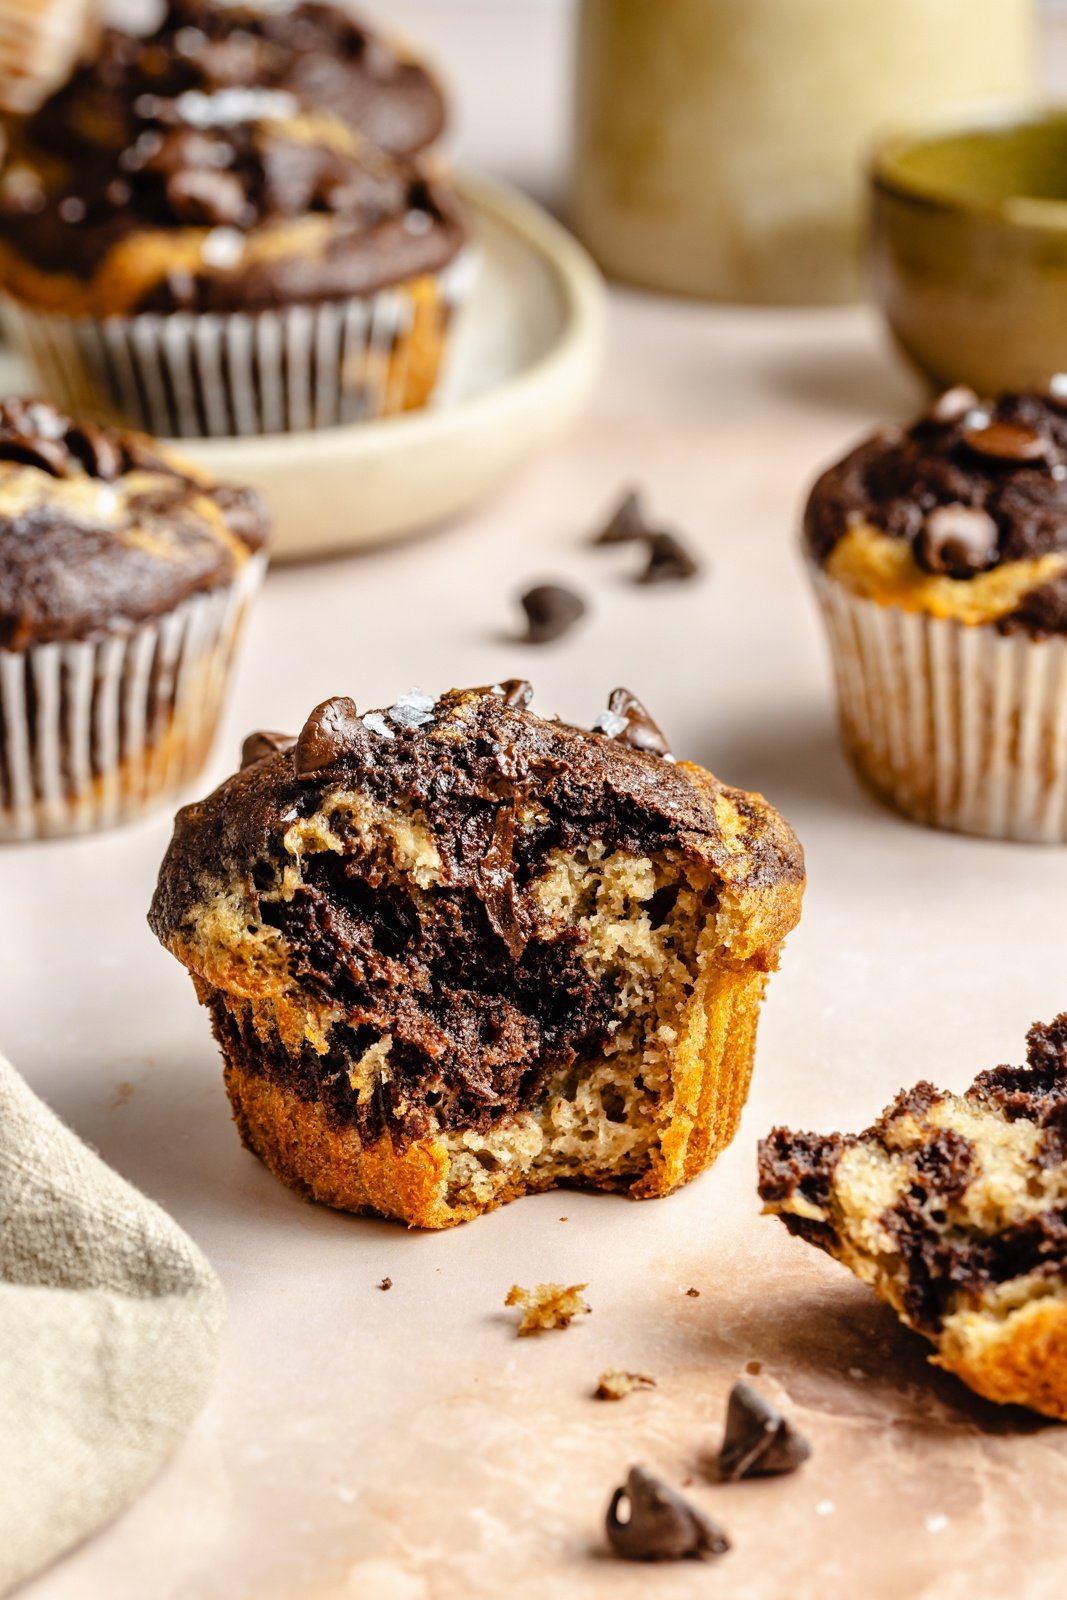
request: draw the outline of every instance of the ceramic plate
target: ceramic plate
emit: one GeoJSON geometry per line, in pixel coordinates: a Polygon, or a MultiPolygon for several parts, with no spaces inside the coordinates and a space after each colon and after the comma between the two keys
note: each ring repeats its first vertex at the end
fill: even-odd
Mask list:
{"type": "MultiPolygon", "coordinates": [[[[291,559],[342,551],[399,536],[445,520],[483,499],[570,424],[587,399],[598,367],[603,342],[604,296],[598,272],[576,242],[537,205],[504,185],[470,174],[458,180],[479,246],[478,283],[456,329],[449,367],[432,408],[381,421],[299,434],[237,439],[177,442],[175,447],[219,478],[255,485],[264,492],[275,516],[274,556],[291,559]]],[[[30,389],[19,360],[6,351],[0,369],[0,387],[8,393],[30,389]]]]}

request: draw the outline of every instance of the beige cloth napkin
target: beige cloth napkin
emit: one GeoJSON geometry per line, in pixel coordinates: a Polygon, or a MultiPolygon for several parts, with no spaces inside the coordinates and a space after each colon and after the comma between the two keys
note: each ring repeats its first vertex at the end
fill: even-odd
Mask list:
{"type": "Polygon", "coordinates": [[[0,1594],[48,1563],[116,1514],[156,1473],[203,1403],[214,1374],[222,1316],[222,1290],[207,1261],[170,1218],[112,1171],[57,1120],[0,1056],[0,1594]]]}

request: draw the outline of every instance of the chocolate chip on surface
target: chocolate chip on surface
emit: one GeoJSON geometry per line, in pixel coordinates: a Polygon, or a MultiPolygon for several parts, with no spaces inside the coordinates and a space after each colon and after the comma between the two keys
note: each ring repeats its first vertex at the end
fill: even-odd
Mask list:
{"type": "Polygon", "coordinates": [[[928,572],[965,578],[983,570],[995,562],[998,553],[999,531],[991,515],[981,507],[954,503],[936,507],[926,517],[915,541],[914,550],[917,563],[928,572]]]}
{"type": "Polygon", "coordinates": [[[493,687],[501,693],[505,705],[512,708],[521,709],[529,708],[534,696],[534,690],[532,685],[528,680],[518,679],[508,679],[493,687]]]}
{"type": "Polygon", "coordinates": [[[631,490],[625,494],[605,525],[590,541],[597,546],[618,544],[646,538],[649,532],[639,491],[631,490]]]}
{"type": "Polygon", "coordinates": [[[379,1282],[378,1287],[380,1291],[389,1291],[394,1286],[391,1277],[386,1276],[379,1282]]]}
{"type": "Polygon", "coordinates": [[[295,737],[272,731],[254,731],[243,741],[240,764],[242,769],[254,764],[272,754],[281,751],[286,752],[292,750],[296,743],[295,737]]]}
{"type": "Polygon", "coordinates": [[[598,715],[592,730],[631,748],[671,759],[670,748],[665,737],[640,700],[625,687],[617,687],[610,695],[607,710],[598,715]]]}
{"type": "Polygon", "coordinates": [[[648,535],[648,562],[634,581],[643,584],[684,581],[696,576],[700,569],[697,560],[682,544],[674,534],[667,532],[656,532],[648,535]]]}
{"type": "Polygon", "coordinates": [[[727,1481],[736,1481],[745,1477],[788,1473],[796,1469],[811,1456],[811,1446],[792,1426],[781,1412],[744,1381],[736,1383],[729,1397],[725,1432],[719,1459],[720,1476],[727,1481]]]}
{"type": "Polygon", "coordinates": [[[608,1541],[615,1555],[625,1560],[666,1561],[689,1559],[707,1560],[728,1550],[730,1543],[725,1533],[702,1512],[671,1487],[638,1465],[629,1470],[625,1485],[615,1490],[607,1511],[605,1523],[608,1541]],[[619,1514],[624,1505],[628,1513],[624,1521],[619,1514]]]}
{"type": "Polygon", "coordinates": [[[340,696],[326,700],[312,711],[295,744],[295,773],[299,781],[313,781],[329,770],[362,735],[362,724],[354,701],[350,697],[340,696]]]}
{"type": "Polygon", "coordinates": [[[520,601],[527,618],[526,643],[541,644],[553,642],[569,631],[586,612],[585,601],[574,591],[562,585],[549,583],[535,586],[523,594],[520,601]]]}
{"type": "Polygon", "coordinates": [[[964,441],[970,449],[986,458],[1010,464],[1030,464],[1047,459],[1047,442],[1040,433],[1022,423],[992,421],[981,427],[964,432],[964,441]]]}

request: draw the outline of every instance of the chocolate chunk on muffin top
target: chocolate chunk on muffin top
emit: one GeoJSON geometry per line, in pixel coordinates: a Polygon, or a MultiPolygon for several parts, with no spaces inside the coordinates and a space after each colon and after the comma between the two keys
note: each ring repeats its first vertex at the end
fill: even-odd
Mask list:
{"type": "MultiPolygon", "coordinates": [[[[387,153],[317,92],[312,68],[249,77],[241,66],[244,34],[225,7],[232,30],[210,41],[199,25],[171,18],[172,33],[160,42],[109,32],[102,53],[13,135],[10,159],[0,183],[0,276],[12,295],[29,305],[77,316],[108,316],[141,312],[252,310],[370,293],[386,285],[440,270],[455,256],[466,234],[447,186],[416,162],[387,153]]],[[[288,12],[262,19],[264,27],[321,25],[288,12]]]]}
{"type": "Polygon", "coordinates": [[[205,482],[195,470],[142,436],[76,423],[42,400],[8,400],[0,404],[0,649],[13,650],[122,630],[168,611],[188,596],[226,585],[268,536],[266,511],[255,492],[205,482]]]}
{"type": "Polygon", "coordinates": [[[1055,379],[1047,392],[1005,394],[991,403],[962,387],[947,392],[909,428],[876,433],[820,477],[810,495],[804,519],[805,544],[810,557],[851,588],[870,597],[972,622],[993,621],[1006,630],[1021,628],[1036,633],[1067,632],[1067,383],[1055,379]]]}

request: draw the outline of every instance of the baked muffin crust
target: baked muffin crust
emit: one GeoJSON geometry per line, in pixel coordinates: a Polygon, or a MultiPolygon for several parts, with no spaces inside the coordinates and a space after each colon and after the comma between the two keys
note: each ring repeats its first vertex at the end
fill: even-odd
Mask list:
{"type": "Polygon", "coordinates": [[[810,495],[804,521],[805,544],[810,557],[856,594],[967,623],[995,622],[1004,630],[1023,629],[1035,634],[1067,632],[1067,401],[1054,384],[1048,393],[1007,394],[985,403],[967,389],[952,390],[906,430],[885,430],[869,438],[820,477],[810,495]]]}
{"type": "Polygon", "coordinates": [[[75,423],[44,401],[10,400],[0,403],[0,648],[10,650],[122,631],[171,610],[188,596],[229,584],[251,554],[265,543],[268,525],[265,509],[253,491],[210,484],[192,468],[141,436],[75,423]]]}

